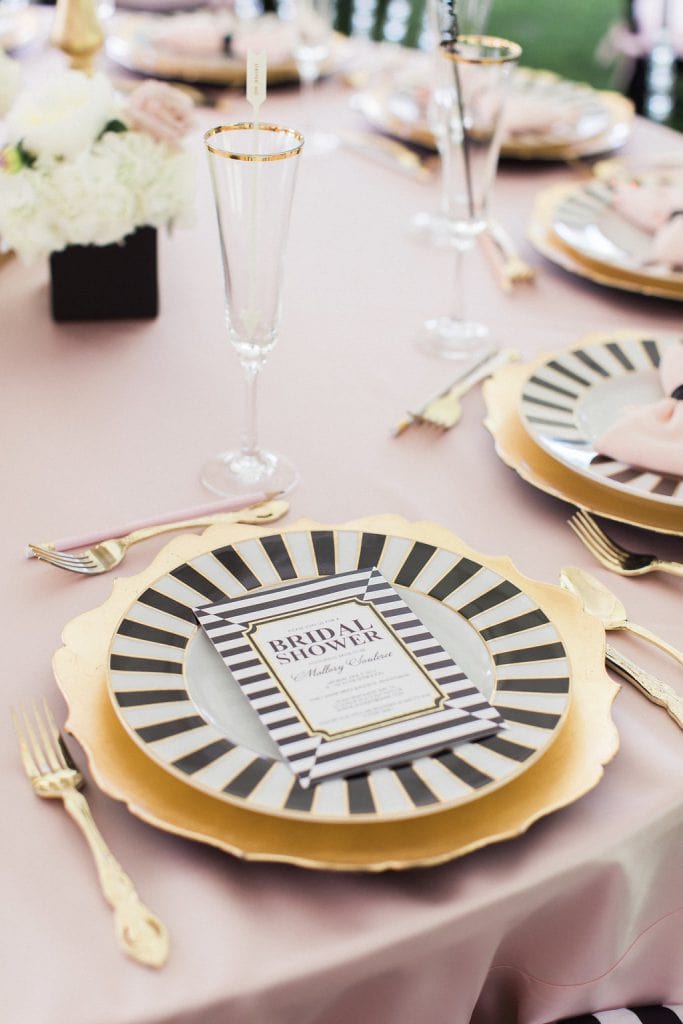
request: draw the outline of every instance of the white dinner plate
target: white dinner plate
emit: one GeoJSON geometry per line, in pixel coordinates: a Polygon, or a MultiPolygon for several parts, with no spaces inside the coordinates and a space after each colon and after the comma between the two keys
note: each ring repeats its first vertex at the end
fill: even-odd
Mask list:
{"type": "Polygon", "coordinates": [[[354,530],[319,529],[287,532],[239,542],[200,556],[161,577],[136,600],[121,619],[110,647],[108,670],[110,696],[118,716],[131,737],[150,759],[184,782],[229,803],[268,814],[317,821],[394,820],[454,807],[490,793],[519,776],[550,747],[564,722],[570,700],[570,670],[564,644],[552,622],[535,601],[505,577],[462,554],[409,538],[354,530]],[[308,789],[301,788],[218,654],[196,622],[192,607],[295,579],[312,578],[376,565],[506,720],[507,728],[496,736],[460,745],[406,764],[375,769],[367,775],[326,781],[308,789]]]}
{"type": "Polygon", "coordinates": [[[680,343],[676,340],[651,337],[620,337],[598,341],[554,354],[534,370],[523,386],[520,398],[520,414],[526,430],[535,441],[556,460],[578,473],[611,488],[675,507],[683,507],[683,479],[624,464],[595,452],[595,441],[631,406],[657,401],[663,397],[658,371],[661,355],[667,345],[680,343]]]}

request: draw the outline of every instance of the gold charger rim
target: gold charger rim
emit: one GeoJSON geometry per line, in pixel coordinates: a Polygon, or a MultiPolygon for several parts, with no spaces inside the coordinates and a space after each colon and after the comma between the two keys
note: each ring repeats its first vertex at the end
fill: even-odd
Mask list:
{"type": "MultiPolygon", "coordinates": [[[[564,464],[556,460],[531,438],[524,426],[518,409],[521,390],[529,375],[552,356],[552,352],[544,352],[530,362],[501,368],[484,383],[483,392],[486,408],[485,425],[494,440],[496,451],[502,461],[528,483],[545,493],[605,518],[675,536],[683,536],[683,512],[680,508],[605,486],[571,470],[564,464]]],[[[589,333],[565,349],[624,338],[646,337],[654,332],[645,329],[625,329],[589,333]]]]}
{"type": "MultiPolygon", "coordinates": [[[[508,557],[477,554],[483,565],[503,566],[508,577],[524,579],[526,591],[542,605],[553,605],[553,621],[567,647],[572,669],[573,689],[565,724],[542,757],[519,777],[477,801],[406,820],[337,824],[293,821],[222,803],[187,786],[147,759],[124,731],[103,689],[103,643],[108,641],[109,629],[128,595],[127,579],[118,579],[107,602],[69,622],[64,630],[64,645],[55,654],[53,664],[56,680],[68,706],[67,728],[83,747],[94,780],[104,792],[127,805],[131,813],[159,829],[218,847],[243,859],[287,863],[307,868],[346,871],[378,871],[440,864],[492,843],[522,835],[537,819],[568,805],[595,787],[618,748],[618,735],[610,714],[612,702],[620,687],[607,676],[604,666],[604,632],[600,623],[582,610],[579,600],[557,586],[524,578],[508,557]]],[[[173,539],[146,570],[155,574],[217,546],[274,532],[260,527],[216,526],[201,535],[186,535],[173,539]]],[[[336,524],[334,529],[377,529],[443,545],[454,540],[466,551],[472,550],[449,531],[431,522],[412,523],[391,514],[336,524]]],[[[286,529],[310,529],[322,526],[310,520],[298,520],[286,529]]]]}

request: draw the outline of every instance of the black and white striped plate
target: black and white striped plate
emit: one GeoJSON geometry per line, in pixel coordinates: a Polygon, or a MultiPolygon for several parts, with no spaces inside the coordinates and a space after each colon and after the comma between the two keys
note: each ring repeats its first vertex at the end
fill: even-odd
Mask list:
{"type": "Polygon", "coordinates": [[[633,336],[602,340],[558,353],[536,368],[523,386],[520,398],[520,414],[526,430],[536,442],[554,458],[576,472],[606,486],[674,506],[683,506],[683,480],[619,462],[597,453],[593,445],[596,440],[628,407],[655,401],[663,397],[658,372],[661,355],[667,345],[680,343],[672,339],[633,336]]]}
{"type": "Polygon", "coordinates": [[[613,205],[614,192],[610,183],[603,181],[592,181],[578,186],[566,196],[553,212],[551,227],[556,236],[576,254],[603,266],[608,270],[636,274],[645,281],[683,289],[683,272],[674,270],[667,265],[650,262],[653,235],[627,220],[613,205]]]}
{"type": "Polygon", "coordinates": [[[114,636],[109,653],[109,685],[114,707],[130,735],[149,757],[177,777],[214,796],[265,813],[322,821],[390,820],[452,807],[486,794],[517,777],[549,748],[563,723],[570,699],[570,673],[565,647],[555,627],[533,599],[499,573],[462,554],[413,539],[351,529],[303,529],[242,541],[196,557],[157,580],[129,607],[114,636]],[[300,787],[213,647],[196,623],[192,607],[295,579],[308,579],[376,565],[504,717],[509,727],[499,735],[353,778],[328,780],[306,790],[300,787]]]}

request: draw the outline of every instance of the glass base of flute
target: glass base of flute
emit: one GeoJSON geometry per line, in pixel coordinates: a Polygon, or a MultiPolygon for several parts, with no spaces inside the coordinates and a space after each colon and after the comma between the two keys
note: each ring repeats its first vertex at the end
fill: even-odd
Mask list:
{"type": "Polygon", "coordinates": [[[268,357],[279,339],[280,299],[285,250],[298,161],[305,140],[299,132],[276,125],[243,123],[213,128],[204,136],[217,216],[224,275],[225,315],[228,337],[239,358],[246,386],[246,411],[241,447],[215,456],[202,468],[201,482],[216,495],[240,497],[262,491],[287,493],[298,483],[299,473],[285,457],[261,448],[257,439],[257,384],[268,357]]]}
{"type": "Polygon", "coordinates": [[[455,274],[454,291],[454,305],[450,314],[429,319],[425,322],[423,331],[418,340],[418,344],[422,350],[431,354],[451,359],[467,359],[478,350],[480,343],[489,337],[489,328],[484,323],[470,319],[465,316],[465,287],[463,271],[468,252],[474,244],[475,238],[483,228],[478,225],[469,225],[469,233],[458,235],[456,228],[446,218],[446,223],[442,224],[443,240],[440,244],[449,245],[454,253],[455,274]]]}

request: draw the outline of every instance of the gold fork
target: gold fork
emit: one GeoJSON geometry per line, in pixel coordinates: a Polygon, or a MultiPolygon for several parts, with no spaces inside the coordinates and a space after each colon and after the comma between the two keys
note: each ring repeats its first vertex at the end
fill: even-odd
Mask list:
{"type": "Polygon", "coordinates": [[[133,959],[150,966],[161,967],[167,959],[169,947],[168,935],[164,926],[141,901],[128,877],[110,852],[92,817],[87,801],[79,791],[84,782],[61,736],[47,702],[43,699],[42,710],[33,701],[31,717],[23,708],[11,712],[24,769],[30,780],[35,793],[41,797],[61,799],[67,811],[83,832],[94,857],[103,893],[114,911],[117,935],[120,946],[133,959]]]}
{"type": "Polygon", "coordinates": [[[683,577],[683,563],[660,559],[652,554],[633,552],[621,546],[611,539],[585,510],[579,509],[567,522],[585,546],[604,567],[624,576],[642,575],[650,572],[662,571],[683,577]]]}
{"type": "Polygon", "coordinates": [[[519,353],[511,349],[491,351],[481,358],[472,368],[461,375],[445,390],[432,397],[417,411],[408,413],[393,429],[393,436],[399,436],[411,426],[424,424],[443,431],[456,425],[461,418],[462,410],[460,398],[470,390],[475,384],[489,376],[499,367],[519,358],[519,353]]]}
{"type": "Polygon", "coordinates": [[[66,570],[87,575],[95,575],[109,571],[120,564],[131,545],[164,533],[183,529],[227,523],[239,523],[253,525],[264,525],[283,517],[290,507],[286,501],[279,499],[270,501],[236,512],[218,514],[157,525],[136,530],[122,537],[108,539],[77,552],[60,551],[45,545],[30,544],[29,548],[39,559],[66,570]]]}
{"type": "Polygon", "coordinates": [[[535,277],[535,269],[522,259],[512,238],[506,229],[497,221],[493,220],[488,222],[486,229],[480,236],[486,252],[492,257],[501,285],[505,291],[510,291],[513,285],[517,283],[532,282],[535,277]]]}

